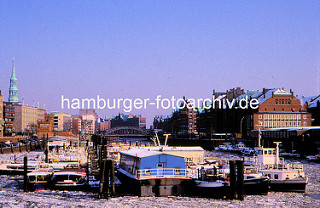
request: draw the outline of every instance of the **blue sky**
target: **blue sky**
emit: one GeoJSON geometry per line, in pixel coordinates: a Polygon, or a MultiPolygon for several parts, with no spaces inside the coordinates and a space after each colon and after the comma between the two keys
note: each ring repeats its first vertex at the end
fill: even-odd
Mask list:
{"type": "MultiPolygon", "coordinates": [[[[60,109],[60,96],[84,98],[94,97],[98,94],[105,98],[155,98],[159,93],[164,97],[182,97],[203,98],[210,97],[212,90],[222,91],[239,86],[245,89],[261,89],[265,87],[282,87],[294,90],[295,94],[308,96],[319,94],[320,47],[320,1],[308,1],[0,1],[0,89],[7,100],[11,70],[11,59],[15,56],[19,93],[19,100],[25,99],[25,103],[32,105],[33,99],[45,105],[48,111],[58,110],[74,114],[78,112],[60,109]]],[[[146,110],[132,112],[147,116],[149,125],[155,114],[170,114],[171,110],[159,110],[150,108],[146,110]]],[[[118,111],[97,111],[101,117],[116,115],[118,111]]]]}

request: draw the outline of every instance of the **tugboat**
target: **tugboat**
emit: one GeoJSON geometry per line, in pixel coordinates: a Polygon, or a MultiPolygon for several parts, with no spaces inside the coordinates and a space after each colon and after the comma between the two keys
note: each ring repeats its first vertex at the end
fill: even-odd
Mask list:
{"type": "Polygon", "coordinates": [[[198,196],[211,197],[215,198],[216,197],[220,198],[223,196],[227,195],[228,189],[230,187],[228,173],[229,175],[229,170],[227,162],[228,161],[216,159],[210,159],[212,158],[208,159],[205,159],[205,162],[197,166],[197,168],[198,174],[194,180],[194,189],[193,193],[198,196]]]}
{"type": "Polygon", "coordinates": [[[258,155],[256,162],[259,168],[259,172],[263,173],[264,175],[269,177],[271,190],[276,191],[305,192],[307,183],[308,183],[308,179],[305,175],[302,164],[298,163],[291,163],[285,162],[283,158],[279,158],[279,146],[280,142],[273,142],[276,144],[276,148],[265,148],[261,147],[257,148],[258,155]]]}
{"type": "MultiPolygon", "coordinates": [[[[227,187],[230,187],[230,171],[229,166],[227,161],[222,160],[218,160],[210,164],[205,164],[199,167],[198,170],[199,174],[197,179],[194,181],[197,189],[197,193],[205,196],[210,193],[212,195],[222,193],[229,190],[227,187]]],[[[268,194],[270,180],[265,176],[261,173],[258,172],[258,168],[253,166],[244,166],[244,195],[257,194],[268,194]]]]}

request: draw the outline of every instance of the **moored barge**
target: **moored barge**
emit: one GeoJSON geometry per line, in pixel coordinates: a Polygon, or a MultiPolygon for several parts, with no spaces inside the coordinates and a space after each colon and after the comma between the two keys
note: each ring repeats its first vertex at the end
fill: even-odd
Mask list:
{"type": "Polygon", "coordinates": [[[184,157],[145,149],[134,148],[130,150],[120,152],[120,162],[118,170],[118,177],[127,192],[140,196],[164,196],[175,195],[175,196],[184,194],[186,188],[186,184],[192,180],[188,177],[184,157]]]}

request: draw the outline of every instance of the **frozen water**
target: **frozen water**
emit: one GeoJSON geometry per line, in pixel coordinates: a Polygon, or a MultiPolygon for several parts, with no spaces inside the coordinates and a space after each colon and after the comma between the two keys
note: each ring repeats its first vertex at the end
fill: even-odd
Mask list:
{"type": "MultiPolygon", "coordinates": [[[[320,191],[320,164],[310,163],[305,160],[300,160],[304,165],[306,174],[309,178],[309,183],[307,186],[307,193],[291,193],[271,192],[266,196],[254,195],[245,197],[244,201],[232,200],[225,200],[187,197],[146,197],[126,196],[107,199],[98,199],[96,194],[78,191],[65,192],[61,191],[43,191],[24,193],[17,181],[18,177],[0,176],[0,207],[87,207],[173,207],[253,207],[320,207],[320,201],[319,197],[320,191]]],[[[205,153],[213,157],[218,156],[231,159],[236,159],[237,156],[227,153],[207,152],[205,153]]],[[[0,160],[9,159],[13,155],[0,155],[0,160]]],[[[29,153],[27,157],[36,157],[38,153],[29,153]]]]}

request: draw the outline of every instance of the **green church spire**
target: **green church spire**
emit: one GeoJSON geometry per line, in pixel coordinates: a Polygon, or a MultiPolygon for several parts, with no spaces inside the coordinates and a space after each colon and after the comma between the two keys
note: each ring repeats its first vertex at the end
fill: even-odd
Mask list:
{"type": "Polygon", "coordinates": [[[18,96],[17,79],[15,74],[15,70],[14,57],[13,57],[12,74],[10,80],[9,97],[9,102],[14,102],[14,103],[18,102],[18,96]]]}

